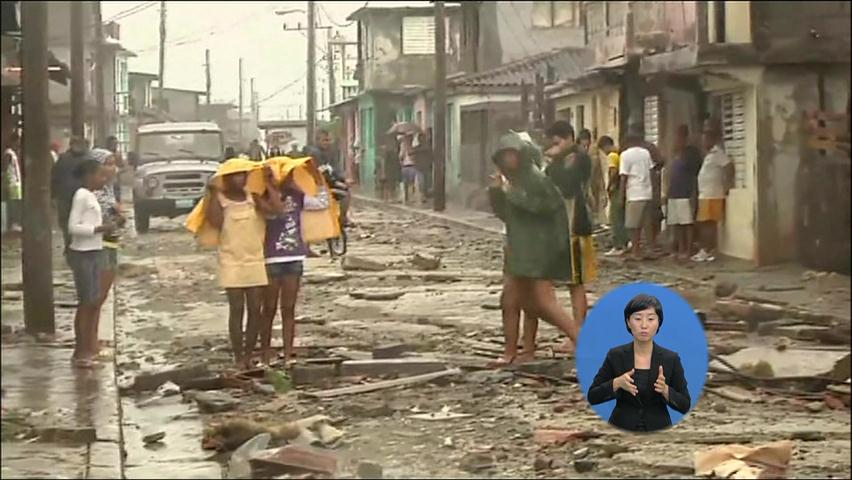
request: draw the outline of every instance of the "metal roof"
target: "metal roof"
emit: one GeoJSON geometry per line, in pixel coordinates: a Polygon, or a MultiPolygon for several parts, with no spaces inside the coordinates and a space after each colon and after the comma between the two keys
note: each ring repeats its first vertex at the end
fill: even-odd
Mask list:
{"type": "Polygon", "coordinates": [[[534,84],[536,73],[541,74],[548,82],[564,81],[580,77],[587,73],[586,69],[593,63],[593,51],[589,49],[570,47],[550,51],[517,60],[488,71],[475,73],[448,79],[449,86],[460,87],[494,87],[519,86],[523,83],[534,84]]]}
{"type": "Polygon", "coordinates": [[[138,127],[137,134],[142,134],[168,132],[170,133],[185,132],[213,131],[217,132],[221,131],[220,127],[215,123],[211,122],[175,122],[173,123],[160,123],[143,125],[138,127]]]}
{"type": "MultiPolygon", "coordinates": [[[[383,1],[379,2],[368,2],[362,7],[350,14],[346,19],[348,21],[356,20],[371,12],[381,11],[385,12],[390,11],[397,11],[410,13],[419,12],[434,12],[434,7],[433,2],[429,1],[404,2],[394,1],[383,1]]],[[[460,7],[460,2],[445,2],[445,9],[447,11],[456,9],[460,7]]]]}

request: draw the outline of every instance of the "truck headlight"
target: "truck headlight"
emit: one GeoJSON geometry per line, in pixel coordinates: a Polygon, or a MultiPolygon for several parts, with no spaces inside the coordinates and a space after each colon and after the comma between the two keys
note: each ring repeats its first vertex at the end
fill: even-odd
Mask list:
{"type": "Polygon", "coordinates": [[[145,179],[145,185],[147,188],[152,190],[158,187],[160,182],[159,181],[156,177],[152,176],[145,179]]]}

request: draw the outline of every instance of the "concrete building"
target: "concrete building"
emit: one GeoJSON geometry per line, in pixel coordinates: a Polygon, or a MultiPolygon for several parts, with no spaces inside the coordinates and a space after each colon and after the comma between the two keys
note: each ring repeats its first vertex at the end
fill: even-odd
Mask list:
{"type": "Polygon", "coordinates": [[[152,87],[153,106],[172,117],[176,121],[180,122],[199,121],[199,111],[200,97],[206,95],[207,92],[185,89],[172,88],[152,87]],[[161,88],[162,90],[162,105],[158,104],[161,88]]]}

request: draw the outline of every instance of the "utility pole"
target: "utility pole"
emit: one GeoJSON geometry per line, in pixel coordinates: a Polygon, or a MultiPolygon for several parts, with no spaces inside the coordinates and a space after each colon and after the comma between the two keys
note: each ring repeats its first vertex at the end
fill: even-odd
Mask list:
{"type": "Polygon", "coordinates": [[[106,137],[112,133],[112,115],[109,114],[106,107],[104,65],[105,61],[104,40],[101,2],[92,2],[95,9],[95,25],[96,37],[94,46],[96,55],[95,68],[94,72],[96,77],[95,82],[95,91],[97,111],[95,120],[96,138],[96,143],[101,146],[106,146],[106,137]]]}
{"type": "Polygon", "coordinates": [[[522,81],[521,84],[521,109],[522,129],[525,131],[529,130],[529,115],[530,111],[529,106],[529,101],[530,85],[522,81]]]}
{"type": "Polygon", "coordinates": [[[209,106],[211,103],[211,85],[212,87],[211,78],[210,49],[206,49],[205,54],[205,64],[206,86],[206,101],[209,106]]]}
{"type": "Polygon", "coordinates": [[[544,84],[544,80],[543,76],[536,72],[535,79],[535,86],[534,97],[535,101],[534,116],[534,128],[537,130],[544,130],[544,111],[545,107],[544,84]]]}
{"type": "MultiPolygon", "coordinates": [[[[42,333],[53,334],[55,330],[52,260],[51,199],[50,185],[52,162],[49,143],[50,129],[48,122],[48,94],[47,1],[30,1],[21,3],[22,31],[22,81],[24,134],[23,155],[28,174],[24,177],[23,200],[27,212],[23,217],[22,265],[24,297],[24,319],[26,331],[31,334],[42,333]]],[[[72,19],[82,20],[82,15],[72,15],[72,19]]],[[[72,13],[76,8],[73,2],[72,13]]]]}
{"type": "Polygon", "coordinates": [[[434,160],[434,203],[433,207],[435,211],[444,211],[446,206],[446,173],[446,48],[444,1],[434,1],[435,59],[435,83],[434,112],[433,144],[434,160]]]}
{"type": "Polygon", "coordinates": [[[239,60],[238,68],[239,82],[238,92],[239,96],[238,104],[239,114],[239,143],[242,149],[244,140],[244,127],[243,125],[244,119],[243,96],[244,98],[243,87],[243,60],[242,56],[239,60]]]}
{"type": "Polygon", "coordinates": [[[73,135],[85,137],[85,84],[84,45],[83,41],[84,29],[84,14],[83,10],[85,5],[83,2],[70,2],[71,52],[71,73],[72,77],[71,92],[71,130],[73,135]]]}
{"type": "Polygon", "coordinates": [[[307,29],[307,84],[306,115],[307,124],[306,128],[307,142],[310,143],[314,141],[315,136],[316,118],[316,92],[315,59],[316,55],[315,44],[316,25],[315,12],[316,6],[314,1],[308,1],[307,20],[308,24],[307,29]]]}
{"type": "Polygon", "coordinates": [[[163,110],[163,90],[165,86],[164,80],[165,58],[166,26],[166,1],[160,1],[160,21],[159,32],[160,36],[159,53],[159,77],[158,102],[158,110],[162,112],[163,110]]]}
{"type": "Polygon", "coordinates": [[[333,42],[332,29],[328,28],[327,31],[327,49],[328,73],[329,105],[336,103],[336,86],[334,58],[334,46],[333,42]]]}
{"type": "Polygon", "coordinates": [[[252,116],[253,121],[256,123],[258,119],[257,110],[258,105],[257,104],[257,98],[255,88],[255,78],[251,76],[250,81],[250,105],[252,116]]]}

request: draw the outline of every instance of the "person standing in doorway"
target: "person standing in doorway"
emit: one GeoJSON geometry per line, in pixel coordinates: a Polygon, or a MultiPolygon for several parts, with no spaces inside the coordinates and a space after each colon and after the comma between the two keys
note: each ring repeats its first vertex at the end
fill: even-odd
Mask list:
{"type": "Polygon", "coordinates": [[[620,179],[620,190],[624,192],[625,210],[625,227],[630,233],[632,245],[631,250],[631,259],[636,260],[644,260],[643,247],[641,241],[643,228],[651,228],[651,217],[650,213],[653,196],[653,190],[651,178],[651,171],[653,164],[650,153],[644,146],[644,142],[639,134],[632,132],[627,137],[625,142],[627,147],[621,154],[619,171],[620,179]]]}
{"type": "Polygon", "coordinates": [[[628,241],[627,232],[624,225],[624,193],[621,189],[621,184],[619,176],[620,156],[612,138],[608,136],[602,136],[598,142],[598,149],[606,156],[608,172],[607,179],[607,194],[609,201],[609,217],[612,236],[612,248],[603,255],[607,256],[621,256],[626,252],[628,241]]]}
{"type": "Polygon", "coordinates": [[[727,196],[733,185],[735,174],[735,166],[725,152],[722,143],[721,128],[716,120],[708,120],[705,124],[703,134],[703,144],[707,152],[698,175],[698,211],[696,220],[698,224],[699,240],[701,248],[691,259],[696,262],[711,262],[715,260],[718,238],[718,224],[724,220],[727,196]]]}
{"type": "Polygon", "coordinates": [[[693,239],[693,231],[695,203],[697,192],[697,176],[703,163],[699,149],[689,143],[689,130],[687,125],[679,125],[674,140],[673,158],[670,167],[667,189],[665,196],[667,208],[667,224],[674,229],[674,251],[676,260],[680,261],[689,260],[693,239]]]}

